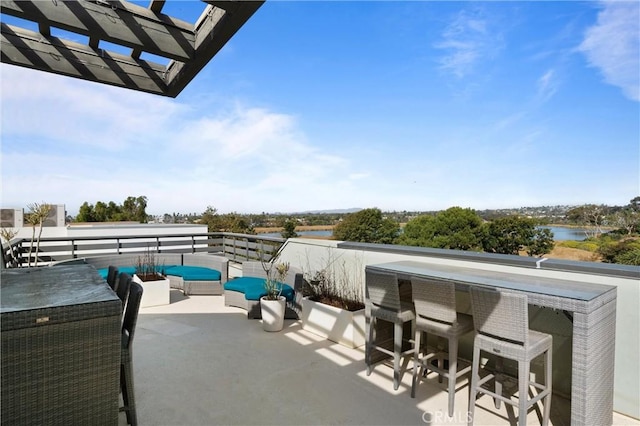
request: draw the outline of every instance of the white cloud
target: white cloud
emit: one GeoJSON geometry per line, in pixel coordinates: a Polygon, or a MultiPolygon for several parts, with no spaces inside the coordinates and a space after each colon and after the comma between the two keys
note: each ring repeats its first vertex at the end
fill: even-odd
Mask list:
{"type": "Polygon", "coordinates": [[[170,99],[148,94],[98,84],[14,66],[3,64],[0,68],[2,75],[2,132],[4,136],[21,136],[35,141],[46,140],[49,145],[60,144],[60,148],[72,145],[86,149],[94,148],[112,150],[118,150],[130,145],[138,145],[149,141],[148,135],[162,130],[170,118],[185,112],[184,106],[170,99]]]}
{"type": "Polygon", "coordinates": [[[122,202],[128,196],[146,195],[149,200],[148,212],[156,214],[167,212],[201,212],[210,204],[222,211],[286,211],[323,208],[351,201],[336,194],[335,188],[349,191],[350,160],[310,145],[294,116],[229,101],[214,108],[113,88],[20,68],[2,65],[2,205],[21,207],[36,200],[66,205],[70,214],[74,214],[83,202],[111,201],[122,202]]]}
{"type": "Polygon", "coordinates": [[[536,97],[539,102],[545,102],[549,100],[556,92],[558,88],[558,82],[557,78],[556,73],[552,68],[546,72],[538,79],[537,88],[537,93],[536,97]]]}
{"type": "Polygon", "coordinates": [[[462,78],[472,73],[478,62],[484,59],[493,57],[502,47],[501,36],[497,28],[489,28],[490,24],[487,18],[480,12],[470,12],[462,9],[445,29],[442,35],[442,40],[434,45],[435,48],[443,50],[447,53],[439,59],[440,68],[445,71],[450,72],[458,78],[462,78]]]}
{"type": "Polygon", "coordinates": [[[597,23],[587,30],[583,41],[578,48],[587,58],[590,65],[599,69],[607,83],[621,88],[625,96],[636,101],[640,101],[640,3],[636,1],[606,1],[601,3],[603,8],[598,14],[597,23]]]}

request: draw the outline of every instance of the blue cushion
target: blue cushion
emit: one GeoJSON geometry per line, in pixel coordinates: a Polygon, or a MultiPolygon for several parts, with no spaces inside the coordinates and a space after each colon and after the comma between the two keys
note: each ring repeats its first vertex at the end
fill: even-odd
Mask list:
{"type": "Polygon", "coordinates": [[[186,281],[221,281],[221,272],[210,268],[197,266],[185,266],[177,265],[173,266],[165,267],[165,273],[168,275],[180,276],[186,281]]]}
{"type": "MultiPolygon", "coordinates": [[[[254,277],[240,277],[229,281],[224,284],[224,289],[244,293],[247,300],[258,300],[267,293],[264,287],[265,279],[254,277]]],[[[282,286],[282,294],[287,300],[292,301],[294,298],[295,291],[291,286],[281,283],[277,283],[282,286]]]]}
{"type": "MultiPolygon", "coordinates": [[[[134,267],[117,267],[118,269],[118,273],[126,273],[132,276],[135,274],[136,268],[134,267]]],[[[108,274],[108,268],[101,268],[97,270],[99,271],[98,272],[103,279],[106,279],[108,274]]]]}

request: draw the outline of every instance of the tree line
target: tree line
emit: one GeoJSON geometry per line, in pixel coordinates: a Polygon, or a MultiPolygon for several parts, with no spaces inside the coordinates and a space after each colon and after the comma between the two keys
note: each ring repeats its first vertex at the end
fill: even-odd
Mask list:
{"type": "MultiPolygon", "coordinates": [[[[164,215],[162,221],[166,223],[195,223],[206,224],[209,232],[228,232],[254,234],[257,227],[282,227],[282,237],[289,238],[297,236],[295,230],[298,225],[334,225],[333,238],[338,240],[476,251],[505,254],[516,254],[525,253],[531,256],[541,256],[553,250],[554,242],[552,231],[539,226],[549,223],[549,218],[553,216],[553,223],[561,223],[587,227],[588,237],[587,241],[601,257],[604,262],[640,265],[640,195],[624,206],[612,206],[589,204],[570,208],[559,206],[553,207],[510,209],[477,211],[469,208],[452,207],[447,210],[421,213],[409,212],[383,212],[376,208],[369,208],[353,213],[310,213],[288,214],[269,213],[253,214],[229,213],[221,214],[211,205],[202,213],[164,215]]],[[[135,221],[143,223],[157,219],[146,214],[147,196],[130,196],[121,205],[111,201],[107,203],[99,201],[94,205],[84,202],[75,221],[80,222],[123,221],[135,221]]]]}
{"type": "Polygon", "coordinates": [[[538,228],[538,222],[534,219],[517,216],[499,218],[487,223],[471,208],[452,207],[438,213],[421,215],[407,222],[402,231],[399,223],[383,215],[380,209],[374,208],[365,209],[347,216],[334,228],[333,237],[338,240],[426,247],[506,254],[519,254],[522,250],[531,256],[540,256],[552,250],[554,246],[553,234],[547,228],[538,228]]]}
{"type": "Polygon", "coordinates": [[[149,222],[149,216],[146,212],[147,202],[148,200],[146,196],[137,196],[139,197],[128,196],[121,205],[112,201],[106,202],[99,201],[94,205],[85,201],[79,208],[79,212],[74,221],[77,222],[107,222],[130,221],[145,223],[149,222]]]}

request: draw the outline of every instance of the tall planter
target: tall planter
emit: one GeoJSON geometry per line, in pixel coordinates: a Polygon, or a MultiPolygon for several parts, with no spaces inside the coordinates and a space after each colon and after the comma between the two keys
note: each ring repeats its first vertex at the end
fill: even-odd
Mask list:
{"type": "Polygon", "coordinates": [[[304,298],[302,302],[302,329],[348,347],[355,348],[365,344],[365,310],[363,309],[353,312],[304,298]]]}
{"type": "Polygon", "coordinates": [[[133,276],[133,281],[139,283],[143,288],[143,292],[140,307],[147,307],[165,305],[170,304],[170,283],[168,277],[160,280],[148,281],[143,281],[137,274],[133,276]]]}
{"type": "Polygon", "coordinates": [[[260,299],[262,322],[264,331],[273,332],[279,331],[283,329],[286,304],[286,299],[282,295],[276,300],[270,300],[263,297],[260,299]]]}

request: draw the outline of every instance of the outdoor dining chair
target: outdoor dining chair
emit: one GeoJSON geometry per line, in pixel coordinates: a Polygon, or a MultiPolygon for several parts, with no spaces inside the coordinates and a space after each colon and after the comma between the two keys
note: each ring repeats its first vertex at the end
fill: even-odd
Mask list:
{"type": "Polygon", "coordinates": [[[118,283],[118,275],[119,271],[117,267],[112,265],[109,265],[108,269],[107,278],[106,280],[109,285],[112,289],[112,290],[117,291],[118,283]]]}
{"type": "Polygon", "coordinates": [[[492,396],[496,402],[496,408],[499,408],[500,401],[518,407],[519,426],[526,425],[528,409],[544,398],[544,410],[542,424],[549,425],[552,384],[552,335],[529,329],[527,296],[523,295],[476,287],[470,287],[470,292],[474,326],[476,331],[474,343],[468,424],[472,424],[477,394],[482,393],[492,396]],[[501,381],[498,373],[488,374],[480,380],[479,371],[480,357],[482,351],[504,358],[515,360],[518,364],[518,402],[503,396],[501,381]],[[544,385],[530,380],[530,364],[532,360],[544,353],[544,385]],[[495,393],[483,387],[484,384],[495,378],[495,393]],[[538,393],[529,398],[531,387],[537,389],[538,393]]]}
{"type": "Polygon", "coordinates": [[[131,282],[129,294],[122,329],[121,368],[120,383],[124,406],[120,410],[126,412],[127,423],[133,426],[137,426],[137,420],[134,390],[134,384],[132,360],[132,346],[143,289],[139,283],[135,282],[131,282]]]}
{"type": "Polygon", "coordinates": [[[442,281],[412,277],[412,294],[416,316],[414,350],[414,365],[411,394],[411,398],[415,397],[416,387],[421,376],[417,373],[420,366],[425,376],[431,371],[438,373],[441,381],[444,376],[448,381],[448,416],[453,416],[454,409],[455,393],[457,379],[470,371],[471,366],[467,364],[464,368],[458,370],[458,342],[460,337],[467,333],[473,331],[473,321],[471,316],[456,311],[455,285],[451,282],[442,281]],[[448,339],[448,354],[441,350],[427,351],[422,352],[422,346],[427,347],[426,334],[448,339]],[[444,366],[444,360],[448,360],[448,368],[444,366]],[[421,337],[425,337],[423,346],[421,342],[421,337]],[[437,366],[432,365],[432,361],[437,361],[437,366]]]}
{"type": "Polygon", "coordinates": [[[413,353],[412,347],[403,351],[403,329],[405,323],[410,322],[413,330],[415,316],[413,303],[400,300],[400,295],[397,276],[393,273],[366,270],[365,299],[365,332],[367,336],[365,347],[366,374],[370,376],[372,369],[371,353],[374,349],[393,357],[394,381],[394,390],[398,390],[400,379],[400,358],[413,353]],[[376,341],[376,329],[378,319],[393,323],[393,350],[388,350],[384,342],[376,341]]]}
{"type": "Polygon", "coordinates": [[[124,310],[125,304],[127,300],[130,289],[131,283],[133,282],[132,277],[128,274],[123,272],[118,275],[118,281],[116,293],[122,302],[123,308],[123,312],[124,310]]]}

